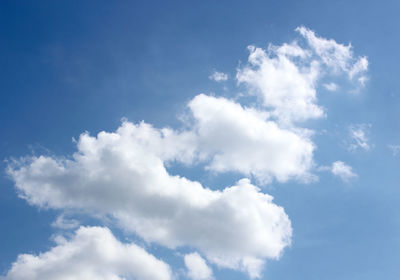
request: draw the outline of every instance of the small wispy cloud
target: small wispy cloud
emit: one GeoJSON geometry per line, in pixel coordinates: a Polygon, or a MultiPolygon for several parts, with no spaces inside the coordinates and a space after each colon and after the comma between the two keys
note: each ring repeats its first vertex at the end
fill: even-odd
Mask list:
{"type": "Polygon", "coordinates": [[[74,229],[78,227],[79,227],[80,223],[77,220],[73,219],[66,218],[64,214],[59,215],[57,218],[52,224],[53,227],[56,228],[64,230],[74,229]]]}
{"type": "Polygon", "coordinates": [[[331,171],[335,176],[337,176],[346,182],[353,178],[355,178],[359,176],[354,172],[353,171],[352,167],[341,161],[337,161],[332,164],[331,171]]]}
{"type": "Polygon", "coordinates": [[[214,71],[209,77],[210,80],[215,80],[213,81],[219,82],[228,80],[228,74],[222,72],[214,71]]]}
{"type": "Polygon", "coordinates": [[[351,142],[349,146],[350,151],[351,150],[355,150],[359,148],[366,150],[370,150],[371,146],[369,142],[368,136],[371,125],[369,124],[356,124],[354,125],[350,125],[349,127],[349,131],[351,142]]]}
{"type": "Polygon", "coordinates": [[[400,145],[388,145],[388,147],[392,152],[393,156],[397,156],[400,152],[400,145]]]}
{"type": "Polygon", "coordinates": [[[332,82],[330,83],[323,84],[324,88],[328,90],[329,91],[336,91],[338,89],[338,85],[335,83],[332,82]]]}
{"type": "Polygon", "coordinates": [[[320,37],[315,34],[315,32],[303,26],[301,26],[295,29],[307,40],[310,46],[319,57],[324,64],[335,72],[340,72],[346,73],[349,79],[352,80],[358,81],[360,87],[364,86],[367,79],[366,73],[369,65],[367,57],[363,56],[354,56],[353,50],[351,44],[346,45],[338,43],[336,41],[320,37]]]}

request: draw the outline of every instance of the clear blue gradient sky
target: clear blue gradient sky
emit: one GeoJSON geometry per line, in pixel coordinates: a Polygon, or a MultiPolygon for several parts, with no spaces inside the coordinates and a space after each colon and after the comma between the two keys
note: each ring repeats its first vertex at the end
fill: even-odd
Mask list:
{"type": "MultiPolygon", "coordinates": [[[[122,117],[136,124],[143,120],[158,128],[167,127],[178,129],[182,126],[181,116],[187,111],[187,103],[200,93],[235,99],[245,88],[235,80],[236,70],[246,64],[249,53],[246,46],[251,45],[266,49],[269,43],[277,46],[300,37],[294,30],[299,26],[306,26],[321,36],[345,45],[351,43],[355,57],[366,56],[369,63],[366,86],[353,94],[338,81],[339,87],[334,93],[319,87],[316,103],[324,108],[326,117],[307,121],[301,125],[316,132],[311,139],[315,145],[314,160],[321,170],[337,161],[345,162],[357,176],[344,181],[330,172],[314,170],[319,180],[307,183],[291,180],[284,182],[273,181],[260,187],[261,191],[272,195],[276,204],[282,206],[290,219],[293,229],[292,244],[284,250],[280,260],[267,260],[261,279],[362,280],[378,279],[397,280],[400,276],[400,206],[399,169],[400,153],[396,154],[392,147],[400,144],[400,99],[399,60],[400,2],[396,1],[251,1],[0,1],[0,154],[2,175],[0,179],[0,275],[4,277],[19,254],[27,253],[36,255],[54,247],[53,234],[73,234],[71,230],[56,229],[52,224],[63,210],[37,208],[19,197],[14,181],[5,173],[11,158],[39,155],[68,157],[77,150],[73,140],[87,130],[92,136],[101,131],[114,132],[121,124],[122,117]],[[369,149],[352,145],[351,129],[363,129],[369,149]],[[215,71],[228,73],[228,81],[216,82],[208,77],[215,71]]],[[[68,213],[83,225],[106,225],[121,242],[134,241],[152,254],[168,263],[179,279],[187,279],[182,255],[193,251],[191,247],[171,250],[157,244],[146,244],[140,236],[126,232],[111,221],[98,219],[82,213],[68,213]]],[[[171,174],[179,174],[213,189],[234,185],[237,180],[245,176],[236,172],[216,173],[205,170],[202,165],[190,168],[179,165],[167,167],[171,174]]],[[[208,261],[216,279],[249,279],[247,273],[220,267],[208,261]]]]}

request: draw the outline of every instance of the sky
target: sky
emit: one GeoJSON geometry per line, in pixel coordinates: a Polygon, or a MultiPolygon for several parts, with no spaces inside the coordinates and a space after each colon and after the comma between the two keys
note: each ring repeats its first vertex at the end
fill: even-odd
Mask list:
{"type": "Polygon", "coordinates": [[[343,280],[400,279],[400,204],[399,171],[400,151],[399,34],[398,1],[250,1],[1,1],[0,6],[0,178],[0,280],[43,279],[145,280],[276,279],[343,280]]]}

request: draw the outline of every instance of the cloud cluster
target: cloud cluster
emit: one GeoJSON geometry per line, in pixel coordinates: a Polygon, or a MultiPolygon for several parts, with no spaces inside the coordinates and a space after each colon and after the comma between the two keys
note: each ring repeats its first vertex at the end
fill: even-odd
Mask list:
{"type": "MultiPolygon", "coordinates": [[[[153,242],[172,249],[188,246],[196,250],[210,262],[219,266],[247,272],[251,278],[259,278],[266,259],[278,259],[291,243],[292,230],[290,221],[283,208],[273,203],[273,198],[251,183],[250,177],[260,184],[293,180],[305,182],[313,180],[315,145],[312,140],[313,132],[300,126],[300,122],[325,116],[324,109],[318,104],[317,91],[321,77],[331,74],[336,75],[343,74],[351,80],[363,78],[368,65],[366,58],[355,58],[350,45],[346,46],[327,39],[317,37],[313,31],[300,26],[297,30],[303,36],[305,47],[296,41],[278,46],[270,45],[267,50],[250,46],[249,63],[238,69],[236,80],[250,89],[247,96],[255,96],[263,102],[257,106],[246,106],[231,99],[200,94],[189,101],[187,123],[184,129],[156,128],[145,122],[135,124],[125,120],[115,132],[100,132],[95,137],[83,132],[77,143],[77,151],[69,157],[43,156],[22,158],[10,164],[7,171],[14,182],[20,196],[31,204],[43,208],[61,209],[70,213],[78,211],[99,217],[108,217],[126,232],[134,233],[148,242],[153,242]],[[168,173],[166,166],[181,163],[191,166],[200,163],[213,173],[236,172],[246,177],[232,186],[212,190],[195,181],[168,173]]],[[[120,263],[118,257],[99,260],[111,277],[102,279],[119,279],[131,274],[140,279],[168,279],[170,274],[168,269],[139,248],[118,243],[107,230],[96,228],[80,228],[73,239],[38,257],[29,256],[17,261],[7,275],[7,280],[21,271],[54,271],[49,267],[23,267],[54,255],[53,251],[63,252],[79,243],[88,252],[86,256],[78,250],[77,255],[88,258],[87,278],[96,279],[97,272],[91,265],[93,249],[99,249],[88,240],[101,236],[118,248],[116,255],[128,256],[132,251],[164,268],[162,275],[148,277],[144,272],[146,265],[139,268],[134,263],[131,270],[125,270],[125,262],[120,263]]],[[[210,279],[212,274],[203,258],[197,252],[184,258],[191,279],[210,279]]],[[[344,179],[352,177],[354,173],[344,163],[335,162],[331,171],[344,179]]],[[[77,227],[78,222],[60,217],[53,225],[63,230],[77,227]]],[[[227,80],[227,74],[216,72],[209,78],[219,81],[227,80]]],[[[328,91],[338,89],[336,84],[326,83],[328,91]]],[[[54,264],[68,257],[62,254],[54,258],[54,264]]]]}
{"type": "MultiPolygon", "coordinates": [[[[323,117],[325,115],[322,107],[317,104],[317,90],[320,78],[331,74],[335,75],[344,74],[351,80],[357,78],[359,83],[364,84],[366,80],[365,72],[368,68],[368,60],[364,57],[354,58],[351,45],[346,46],[321,37],[317,37],[313,31],[304,27],[300,27],[296,29],[306,40],[306,47],[301,47],[297,41],[279,46],[270,45],[267,51],[253,46],[248,47],[250,54],[248,60],[249,64],[239,69],[236,77],[239,83],[246,85],[250,91],[261,99],[264,105],[271,110],[271,114],[280,122],[287,124],[323,117]]],[[[328,90],[334,90],[338,87],[328,83],[328,90]]]]}
{"type": "Polygon", "coordinates": [[[265,258],[278,259],[284,248],[289,245],[292,231],[289,219],[282,208],[274,204],[271,196],[263,193],[246,179],[241,180],[234,186],[226,188],[221,191],[207,189],[197,182],[191,181],[182,177],[168,175],[162,158],[176,158],[177,151],[163,144],[172,140],[177,134],[154,129],[150,125],[143,123],[136,125],[125,121],[115,133],[100,132],[95,138],[83,133],[77,143],[78,151],[70,159],[39,156],[8,170],[12,177],[21,196],[33,205],[58,209],[76,209],[92,213],[112,216],[122,228],[137,234],[149,242],[155,242],[170,248],[187,245],[197,248],[211,261],[221,266],[247,271],[257,275],[265,258]],[[261,266],[248,265],[258,260],[261,266]]]}
{"type": "Polygon", "coordinates": [[[122,280],[127,279],[150,280],[168,280],[172,279],[172,274],[169,266],[133,243],[125,244],[119,242],[108,229],[99,227],[80,227],[71,240],[65,240],[62,236],[58,236],[57,241],[57,245],[50,250],[36,256],[28,254],[19,255],[17,261],[15,261],[5,277],[0,277],[0,279],[7,280],[45,280],[49,279],[54,280],[80,280],[84,279],[99,280],[122,280]]]}

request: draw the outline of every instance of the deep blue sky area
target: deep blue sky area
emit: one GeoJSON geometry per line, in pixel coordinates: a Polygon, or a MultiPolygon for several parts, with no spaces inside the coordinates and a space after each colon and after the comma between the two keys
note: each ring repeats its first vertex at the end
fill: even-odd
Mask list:
{"type": "MultiPolygon", "coordinates": [[[[159,128],[167,126],[177,129],[181,124],[179,118],[186,109],[187,102],[200,92],[233,98],[242,89],[233,78],[222,84],[208,79],[212,71],[221,71],[234,78],[238,67],[246,63],[248,56],[248,44],[266,48],[269,43],[279,45],[296,39],[295,27],[306,26],[325,38],[332,38],[340,44],[352,44],[355,55],[365,55],[369,60],[368,83],[358,94],[320,92],[318,101],[326,110],[327,118],[305,123],[308,128],[324,131],[313,136],[316,146],[315,161],[322,165],[329,165],[332,161],[341,160],[352,166],[358,177],[346,183],[326,172],[319,173],[319,181],[307,184],[292,181],[282,184],[275,182],[261,188],[274,197],[276,203],[284,208],[292,223],[293,231],[292,245],[285,250],[280,260],[268,261],[261,279],[369,280],[376,279],[396,280],[400,278],[400,216],[399,155],[394,155],[388,145],[400,145],[400,85],[399,54],[400,34],[400,1],[206,1],[4,1],[0,1],[0,132],[0,275],[4,275],[20,253],[36,254],[49,250],[54,244],[50,237],[57,231],[50,225],[60,212],[38,208],[19,198],[13,182],[6,174],[7,163],[12,159],[34,154],[69,156],[77,150],[72,140],[87,131],[94,135],[103,130],[114,131],[124,118],[136,123],[144,120],[159,128]],[[352,124],[369,124],[369,151],[346,149],[348,126],[352,124]]],[[[230,185],[243,176],[235,174],[208,175],[200,166],[192,170],[180,166],[170,169],[215,189],[230,185]]],[[[178,270],[183,268],[182,260],[166,249],[155,246],[148,250],[178,270]]],[[[213,266],[215,279],[249,279],[246,274],[213,266]]],[[[126,234],[111,226],[115,235],[124,240],[126,234]]]]}

